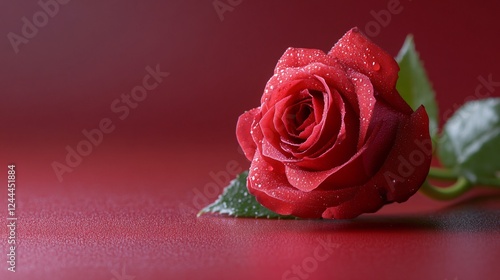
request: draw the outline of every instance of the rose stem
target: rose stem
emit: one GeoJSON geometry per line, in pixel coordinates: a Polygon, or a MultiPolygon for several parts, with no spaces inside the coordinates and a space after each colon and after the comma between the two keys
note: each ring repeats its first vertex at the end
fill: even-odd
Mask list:
{"type": "Polygon", "coordinates": [[[432,198],[440,200],[448,200],[453,199],[461,195],[471,189],[472,185],[467,179],[463,177],[459,177],[456,182],[452,185],[448,187],[438,187],[430,184],[426,180],[420,189],[420,191],[424,194],[432,198]]]}
{"type": "Polygon", "coordinates": [[[447,180],[457,180],[457,178],[458,176],[452,171],[448,169],[441,168],[435,167],[431,167],[429,171],[428,177],[436,179],[447,180]]]}
{"type": "MultiPolygon", "coordinates": [[[[451,180],[456,181],[460,177],[456,175],[453,171],[448,169],[435,167],[431,167],[428,174],[428,178],[440,180],[451,180]]],[[[481,181],[480,186],[489,187],[500,187],[500,172],[498,176],[498,178],[494,178],[482,177],[480,181],[481,181]]]]}

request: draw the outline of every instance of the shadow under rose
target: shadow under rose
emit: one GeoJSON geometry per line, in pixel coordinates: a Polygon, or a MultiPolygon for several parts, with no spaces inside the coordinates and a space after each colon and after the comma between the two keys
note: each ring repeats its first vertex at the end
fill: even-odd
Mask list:
{"type": "Polygon", "coordinates": [[[435,231],[462,232],[491,232],[500,231],[500,194],[475,196],[448,206],[434,212],[427,212],[415,214],[403,215],[365,215],[352,220],[320,220],[314,221],[317,227],[316,229],[322,231],[326,230],[337,231],[358,231],[362,230],[379,231],[429,230],[435,231]]]}
{"type": "Polygon", "coordinates": [[[201,216],[207,219],[215,218],[233,224],[252,222],[257,225],[272,225],[273,230],[290,230],[298,232],[340,232],[344,233],[349,232],[361,232],[365,231],[378,232],[423,231],[446,232],[466,232],[470,233],[479,232],[500,232],[500,194],[490,194],[475,195],[442,208],[433,211],[410,214],[369,214],[361,216],[351,220],[305,219],[273,219],[237,218],[214,214],[201,216]]]}

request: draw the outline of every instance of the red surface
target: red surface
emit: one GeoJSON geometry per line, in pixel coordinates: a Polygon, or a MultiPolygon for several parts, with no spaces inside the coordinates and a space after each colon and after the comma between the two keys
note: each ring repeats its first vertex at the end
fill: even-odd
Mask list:
{"type": "MultiPolygon", "coordinates": [[[[279,279],[294,265],[311,265],[321,239],[336,244],[326,259],[302,278],[315,279],[496,279],[500,271],[496,263],[500,256],[500,197],[490,194],[479,198],[447,203],[435,202],[417,194],[405,204],[391,205],[374,215],[366,215],[352,221],[277,221],[224,218],[210,215],[194,218],[197,209],[216,194],[203,195],[204,189],[221,191],[229,176],[228,162],[247,169],[248,163],[238,151],[234,131],[237,117],[245,110],[255,107],[277,60],[288,46],[328,49],[353,25],[363,30],[374,18],[372,10],[377,12],[387,7],[388,1],[372,1],[368,6],[342,1],[297,1],[241,2],[220,21],[211,1],[70,1],[15,54],[6,36],[0,42],[1,127],[0,136],[1,181],[6,182],[7,164],[15,163],[17,167],[18,239],[16,274],[6,270],[7,226],[0,226],[0,279],[127,279],[122,273],[142,279],[279,279]],[[50,165],[55,161],[64,163],[68,145],[74,149],[84,138],[81,131],[96,129],[103,118],[109,118],[116,127],[60,182],[50,165]],[[142,83],[148,65],[154,67],[170,73],[123,121],[110,107],[114,100],[142,83]]],[[[465,100],[475,98],[480,76],[500,82],[498,66],[500,25],[497,17],[498,3],[442,1],[401,1],[402,10],[372,39],[390,53],[396,55],[407,33],[412,33],[438,95],[441,120],[465,100]]],[[[23,16],[30,17],[42,8],[34,1],[2,1],[0,5],[0,34],[21,33],[23,16]]],[[[0,200],[1,223],[7,224],[7,192],[3,190],[0,200]]],[[[500,88],[481,92],[480,97],[500,95],[500,88]]]]}

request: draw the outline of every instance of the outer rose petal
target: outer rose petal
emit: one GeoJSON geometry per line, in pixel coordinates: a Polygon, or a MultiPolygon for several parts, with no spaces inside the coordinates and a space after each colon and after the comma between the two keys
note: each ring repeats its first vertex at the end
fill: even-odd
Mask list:
{"type": "Polygon", "coordinates": [[[369,182],[359,187],[359,191],[354,198],[335,207],[329,208],[323,212],[322,218],[348,219],[356,217],[363,213],[368,213],[375,212],[385,204],[396,202],[403,202],[413,195],[423,183],[427,176],[431,161],[432,146],[431,145],[428,127],[428,117],[423,106],[420,106],[409,120],[403,122],[400,126],[394,146],[381,169],[369,182]],[[407,161],[410,165],[406,165],[407,161]],[[412,167],[407,169],[408,166],[412,167]]]}
{"type": "Polygon", "coordinates": [[[315,49],[293,48],[289,47],[285,52],[279,60],[275,68],[275,73],[278,73],[282,70],[288,68],[295,68],[307,66],[313,63],[321,63],[327,65],[335,65],[335,60],[333,57],[326,55],[323,51],[315,49]]]}
{"type": "Polygon", "coordinates": [[[351,219],[356,217],[364,213],[372,213],[377,211],[385,204],[384,197],[380,193],[376,187],[369,187],[365,186],[360,188],[357,194],[351,200],[347,201],[336,207],[327,208],[322,214],[322,218],[329,219],[351,219]]]}
{"type": "Polygon", "coordinates": [[[418,190],[425,180],[428,174],[432,157],[432,144],[429,133],[429,119],[424,107],[421,106],[412,114],[410,119],[402,123],[396,137],[395,143],[385,163],[380,170],[379,174],[383,173],[383,178],[378,178],[382,183],[381,185],[386,188],[388,201],[404,202],[418,190]],[[411,170],[405,170],[404,166],[411,166],[411,170]],[[396,175],[392,182],[389,179],[394,175],[396,175]]]}
{"type": "Polygon", "coordinates": [[[256,149],[256,145],[251,136],[251,131],[252,125],[256,115],[260,112],[260,108],[255,108],[251,110],[246,112],[238,118],[236,133],[237,139],[247,159],[252,160],[256,149]]]}
{"type": "Polygon", "coordinates": [[[394,58],[361,34],[357,28],[353,28],[344,35],[327,54],[333,57],[338,58],[341,63],[348,67],[360,72],[369,77],[376,90],[392,107],[396,108],[402,112],[408,114],[413,113],[410,107],[395,90],[396,83],[398,76],[399,67],[394,58]]]}
{"type": "Polygon", "coordinates": [[[326,208],[338,205],[353,198],[357,191],[357,187],[348,188],[339,190],[319,191],[305,193],[292,187],[284,174],[283,166],[280,162],[272,160],[265,160],[257,149],[249,171],[247,182],[247,186],[250,193],[256,197],[257,201],[269,209],[281,215],[291,215],[302,218],[320,218],[322,213],[326,208]]]}
{"type": "Polygon", "coordinates": [[[339,59],[341,63],[369,77],[376,88],[383,92],[390,92],[395,88],[398,75],[399,67],[395,60],[383,50],[361,34],[357,28],[353,28],[346,33],[334,46],[330,51],[328,55],[339,59]]]}
{"type": "MultiPolygon", "coordinates": [[[[314,76],[321,76],[331,87],[336,89],[340,92],[353,92],[353,85],[346,72],[344,66],[338,63],[336,59],[330,57],[327,64],[316,62],[299,67],[282,68],[272,76],[266,85],[261,101],[263,109],[266,109],[268,105],[271,106],[278,100],[282,99],[286,94],[291,92],[290,90],[295,84],[307,81],[307,88],[321,90],[322,85],[319,82],[314,76]]],[[[353,109],[357,110],[357,100],[355,96],[349,94],[345,96],[353,107],[353,109]]]]}

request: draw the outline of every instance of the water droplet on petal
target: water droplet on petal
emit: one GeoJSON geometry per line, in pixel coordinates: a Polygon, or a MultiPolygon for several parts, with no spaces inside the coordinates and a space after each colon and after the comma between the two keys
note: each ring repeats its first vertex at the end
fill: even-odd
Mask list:
{"type": "Polygon", "coordinates": [[[268,171],[272,171],[275,169],[271,166],[268,166],[267,170],[268,168],[268,171]]]}
{"type": "Polygon", "coordinates": [[[376,63],[378,62],[373,62],[372,65],[373,70],[376,71],[380,70],[380,64],[376,63]]]}

